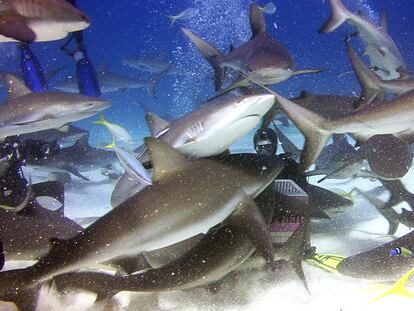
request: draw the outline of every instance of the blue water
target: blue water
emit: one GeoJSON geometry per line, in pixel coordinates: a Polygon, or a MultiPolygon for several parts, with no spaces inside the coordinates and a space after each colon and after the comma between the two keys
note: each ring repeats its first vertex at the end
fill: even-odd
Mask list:
{"type": "MultiPolygon", "coordinates": [[[[143,100],[156,112],[178,117],[195,108],[195,100],[200,101],[214,94],[212,69],[193,45],[180,31],[180,27],[188,28],[223,51],[228,51],[230,44],[238,46],[249,39],[248,7],[253,1],[244,0],[224,1],[220,0],[152,1],[85,1],[79,0],[77,5],[91,17],[92,25],[85,32],[85,41],[90,57],[97,68],[103,63],[111,70],[122,74],[150,78],[150,74],[122,65],[122,60],[136,54],[154,56],[165,54],[166,58],[187,69],[194,76],[169,76],[160,83],[157,89],[159,96],[158,100],[149,97],[145,90],[112,93],[103,95],[112,101],[113,106],[104,113],[111,121],[121,124],[137,136],[147,133],[142,111],[136,103],[143,100]],[[192,19],[178,22],[169,29],[170,22],[166,15],[178,13],[189,7],[198,8],[200,13],[192,19]]],[[[302,89],[317,93],[325,93],[345,95],[359,94],[360,88],[353,74],[337,75],[351,69],[343,42],[345,32],[352,30],[350,26],[342,26],[334,32],[326,35],[318,34],[317,31],[330,15],[329,1],[315,0],[311,1],[275,1],[277,8],[276,14],[266,16],[267,30],[289,49],[294,57],[297,68],[326,68],[325,72],[321,74],[294,77],[272,87],[284,96],[297,96],[302,89]]],[[[411,0],[389,1],[345,0],[344,2],[352,11],[361,10],[373,20],[378,20],[380,11],[383,7],[388,13],[389,32],[402,52],[409,68],[414,68],[414,8],[411,0]]],[[[61,75],[61,78],[74,73],[74,61],[58,50],[63,41],[32,44],[32,48],[46,72],[65,64],[70,67],[61,75]]],[[[0,45],[0,70],[15,72],[19,69],[19,53],[15,44],[9,43],[0,45]]],[[[78,124],[89,128],[101,138],[91,135],[95,144],[105,137],[88,119],[78,124]]]]}

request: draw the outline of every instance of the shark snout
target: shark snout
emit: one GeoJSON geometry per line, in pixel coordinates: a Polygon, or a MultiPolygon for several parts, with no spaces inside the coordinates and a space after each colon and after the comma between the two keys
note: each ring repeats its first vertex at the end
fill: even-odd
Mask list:
{"type": "Polygon", "coordinates": [[[258,117],[262,117],[268,112],[275,102],[275,96],[270,94],[265,94],[261,95],[254,95],[247,98],[248,104],[245,111],[245,115],[248,116],[257,115],[258,117]]]}

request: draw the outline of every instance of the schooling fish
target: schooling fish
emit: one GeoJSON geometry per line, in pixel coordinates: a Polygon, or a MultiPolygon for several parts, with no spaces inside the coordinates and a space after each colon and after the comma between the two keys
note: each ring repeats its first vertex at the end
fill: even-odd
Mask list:
{"type": "Polygon", "coordinates": [[[260,9],[263,13],[271,15],[275,13],[276,11],[276,7],[274,3],[272,2],[268,2],[267,4],[263,6],[264,7],[259,6],[260,9]]]}
{"type": "Polygon", "coordinates": [[[410,249],[403,247],[397,247],[390,250],[390,255],[393,256],[401,256],[405,257],[414,258],[414,253],[410,249]]]}
{"type": "Polygon", "coordinates": [[[167,16],[171,21],[170,27],[172,27],[177,20],[188,20],[193,18],[197,15],[199,14],[199,9],[195,8],[188,8],[186,9],[177,15],[167,15],[167,16]]]}
{"type": "Polygon", "coordinates": [[[113,143],[105,147],[108,148],[113,148],[115,145],[115,141],[119,141],[131,144],[133,143],[133,139],[126,129],[121,126],[117,124],[111,123],[106,120],[103,115],[101,115],[99,120],[92,123],[97,124],[99,124],[105,126],[111,133],[113,137],[113,143]]]}

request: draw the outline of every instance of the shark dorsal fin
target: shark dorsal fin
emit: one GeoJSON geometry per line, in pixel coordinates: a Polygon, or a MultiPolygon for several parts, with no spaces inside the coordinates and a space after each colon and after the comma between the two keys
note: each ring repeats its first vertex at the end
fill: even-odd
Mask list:
{"type": "Polygon", "coordinates": [[[24,83],[23,81],[22,81],[16,77],[10,74],[6,73],[5,75],[4,73],[4,79],[8,89],[9,98],[15,98],[28,94],[32,92],[24,83]]]}
{"type": "Polygon", "coordinates": [[[382,8],[380,18],[381,24],[381,28],[382,28],[384,32],[388,32],[387,19],[387,14],[385,10],[383,9],[382,8]]]}
{"type": "Polygon", "coordinates": [[[169,122],[163,119],[156,114],[151,112],[147,112],[145,117],[149,127],[152,135],[155,136],[156,136],[165,129],[169,126],[169,122]]]}
{"type": "Polygon", "coordinates": [[[151,158],[153,166],[153,182],[159,181],[173,174],[176,174],[181,171],[186,169],[191,165],[191,161],[175,149],[171,147],[166,143],[162,142],[155,138],[151,137],[146,137],[145,142],[148,146],[151,154],[151,158]]]}
{"type": "Polygon", "coordinates": [[[254,4],[251,5],[250,10],[250,24],[252,33],[252,37],[255,37],[257,34],[262,33],[266,31],[266,28],[264,16],[262,11],[258,5],[254,3],[254,4]]]}

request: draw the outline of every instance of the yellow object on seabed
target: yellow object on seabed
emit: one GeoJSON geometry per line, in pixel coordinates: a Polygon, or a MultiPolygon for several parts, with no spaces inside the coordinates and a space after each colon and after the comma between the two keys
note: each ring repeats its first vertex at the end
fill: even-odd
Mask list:
{"type": "Polygon", "coordinates": [[[345,257],[339,255],[333,254],[316,254],[311,258],[306,259],[306,263],[320,268],[326,271],[331,272],[337,272],[337,266],[345,257]]]}
{"type": "Polygon", "coordinates": [[[406,286],[407,282],[409,281],[411,277],[414,272],[414,268],[410,270],[402,277],[390,288],[388,289],[382,294],[370,301],[369,303],[372,303],[377,301],[387,296],[394,294],[402,295],[407,297],[414,298],[414,294],[407,289],[406,286]]]}

